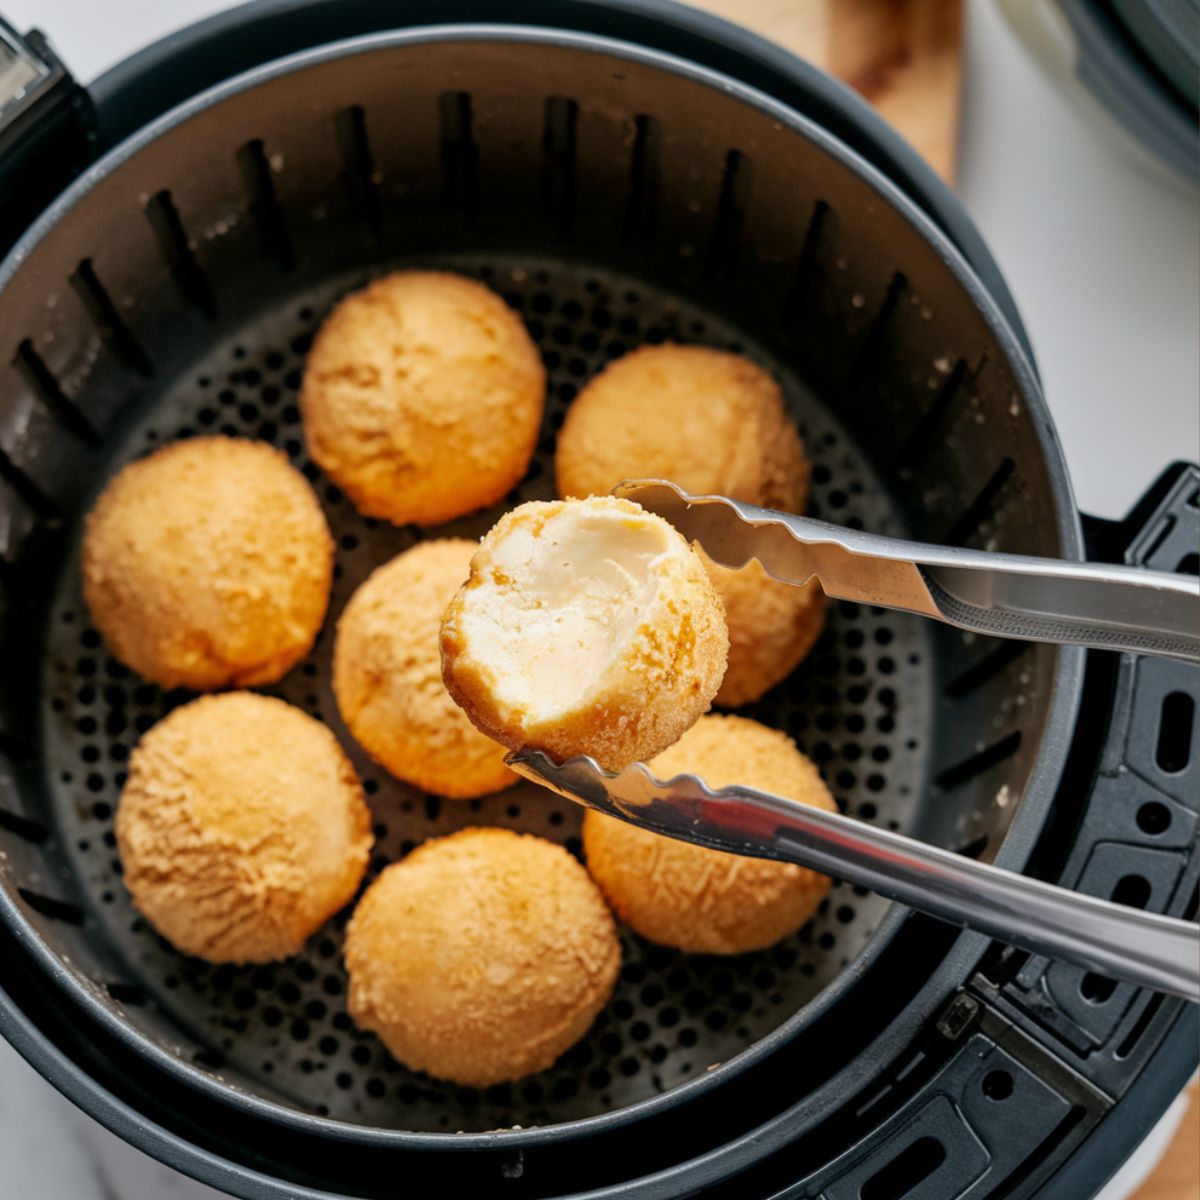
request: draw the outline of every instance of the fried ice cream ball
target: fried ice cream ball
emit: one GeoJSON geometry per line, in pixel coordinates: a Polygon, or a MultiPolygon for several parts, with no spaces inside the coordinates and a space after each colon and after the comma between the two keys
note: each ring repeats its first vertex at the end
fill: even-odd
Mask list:
{"type": "Polygon", "coordinates": [[[465,800],[499,790],[517,780],[503,763],[505,748],[478,731],[449,696],[442,679],[439,643],[440,621],[451,598],[468,575],[470,560],[478,544],[462,538],[421,542],[378,569],[356,591],[339,619],[333,659],[333,683],[340,713],[351,733],[373,759],[399,778],[423,790],[465,800]]]}
{"type": "Polygon", "coordinates": [[[556,476],[560,497],[580,497],[605,494],[622,481],[637,478],[664,478],[695,494],[719,494],[756,505],[798,513],[807,505],[810,469],[801,438],[786,410],[778,384],[767,373],[743,356],[703,347],[667,344],[641,348],[613,362],[589,383],[570,406],[556,445],[556,476]]]}
{"type": "MultiPolygon", "coordinates": [[[[584,816],[583,839],[587,867],[618,916],[636,932],[651,941],[691,953],[738,954],[768,947],[805,925],[829,889],[829,878],[797,865],[724,853],[659,835],[589,809],[584,816]]],[[[702,718],[681,740],[647,765],[656,778],[667,780],[680,773],[693,773],[715,788],[739,783],[833,812],[837,808],[815,767],[784,734],[742,717],[713,715],[702,718]]]]}
{"type": "Polygon", "coordinates": [[[324,321],[307,360],[300,397],[304,431],[313,458],[348,495],[362,513],[396,523],[437,524],[497,502],[521,480],[532,456],[544,406],[545,373],[537,350],[519,317],[493,291],[471,280],[447,273],[407,271],[390,274],[342,300],[324,321]]]}
{"type": "MultiPolygon", "coordinates": [[[[771,377],[744,357],[707,348],[666,345],[641,349],[616,361],[586,386],[569,410],[557,445],[556,470],[560,496],[605,494],[625,479],[664,478],[695,494],[718,494],[769,508],[798,513],[807,505],[810,468],[801,439],[786,411],[780,389],[771,377]]],[[[730,639],[728,670],[715,703],[732,708],[759,698],[799,664],[820,634],[824,616],[823,594],[815,582],[800,589],[771,580],[756,562],[738,571],[718,566],[702,555],[725,606],[730,639]]]]}
{"type": "Polygon", "coordinates": [[[244,691],[201,698],[173,711],[146,733],[134,751],[117,811],[116,831],[125,882],[136,906],[156,930],[179,950],[215,963],[262,963],[298,954],[307,938],[352,898],[365,872],[372,843],[370,815],[352,766],[331,732],[320,722],[278,699],[244,691]]]}
{"type": "Polygon", "coordinates": [[[737,570],[712,562],[699,546],[695,547],[724,605],[730,640],[727,670],[714,702],[718,706],[735,708],[760,699],[769,689],[785,679],[808,654],[823,630],[826,602],[824,593],[816,578],[801,587],[771,579],[756,560],[737,570]]]}
{"type": "Polygon", "coordinates": [[[729,641],[720,602],[698,556],[667,522],[630,502],[607,496],[584,500],[526,503],[503,517],[482,542],[471,562],[470,576],[449,605],[441,629],[442,674],[451,695],[480,730],[513,749],[536,748],[559,760],[586,753],[613,771],[668,747],[708,709],[723,676],[729,641]]]}
{"type": "Polygon", "coordinates": [[[85,600],[93,621],[114,656],[144,678],[165,688],[182,686],[197,690],[273,683],[309,653],[327,608],[333,563],[333,543],[323,513],[309,485],[280,452],[265,443],[210,436],[171,444],[123,468],[107,485],[87,518],[82,551],[85,600]]]}
{"type": "Polygon", "coordinates": [[[345,959],[350,978],[349,1011],[359,1027],[377,1033],[394,1057],[409,1067],[461,1085],[483,1087],[516,1080],[546,1068],[585,1034],[613,991],[620,964],[620,948],[612,916],[588,874],[566,850],[542,839],[497,828],[471,828],[427,843],[384,871],[358,904],[346,932],[345,959]]]}

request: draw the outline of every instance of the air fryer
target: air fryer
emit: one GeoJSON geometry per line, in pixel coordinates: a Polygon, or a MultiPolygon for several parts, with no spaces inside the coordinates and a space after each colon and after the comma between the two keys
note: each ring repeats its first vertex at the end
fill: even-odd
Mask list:
{"type": "MultiPolygon", "coordinates": [[[[78,548],[81,515],[118,466],[164,442],[214,431],[280,445],[316,487],[340,549],[330,617],[313,657],[271,690],[329,722],[355,757],[377,824],[373,874],[426,838],[479,822],[535,832],[578,850],[578,812],[531,785],[461,805],[409,790],[361,756],[339,721],[329,688],[330,626],[359,580],[421,535],[361,517],[307,457],[295,401],[313,329],[339,296],[395,266],[448,268],[487,282],[523,316],[548,367],[548,406],[534,464],[506,504],[552,496],[554,436],[577,389],[607,362],[638,345],[672,339],[744,351],[779,377],[814,463],[814,514],[857,527],[950,544],[1196,572],[1200,471],[1169,467],[1124,523],[1080,518],[1022,328],[997,270],[953,198],[867,108],[826,77],[751,36],[684,8],[647,3],[367,4],[248,4],[145,51],[83,91],[40,38],[5,32],[21,94],[1,111],[0,162],[8,253],[0,286],[0,1030],[50,1079],[101,1121],[162,1160],[241,1196],[460,1196],[964,1197],[1090,1194],[1165,1109],[1197,1062],[1196,1011],[1184,1003],[988,942],[838,882],[811,925],[771,950],[729,960],[678,955],[624,933],[621,982],[593,1030],[552,1069],[519,1083],[477,1092],[404,1070],[346,1016],[341,915],[284,964],[215,968],[177,954],[138,917],[121,885],[112,818],[131,745],[184,695],[144,685],[107,654],[82,605],[78,548]]],[[[838,603],[810,660],[747,713],[788,732],[816,760],[845,812],[1087,892],[1183,917],[1196,914],[1196,668],[1178,663],[973,637],[881,609],[838,603]]],[[[503,505],[433,531],[478,538],[503,505]]]]}

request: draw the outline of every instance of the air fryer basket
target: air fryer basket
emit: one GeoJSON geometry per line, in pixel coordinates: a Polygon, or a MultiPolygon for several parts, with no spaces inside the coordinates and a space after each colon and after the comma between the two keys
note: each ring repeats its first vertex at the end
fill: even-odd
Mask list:
{"type": "MultiPolygon", "coordinates": [[[[316,324],[338,295],[392,266],[442,266],[486,280],[525,317],[549,369],[549,405],[535,463],[510,502],[551,495],[554,435],[580,383],[629,347],[669,339],[741,349],[780,377],[815,462],[814,514],[874,530],[1034,554],[1079,557],[1079,534],[1057,447],[1026,361],[952,247],[888,183],[785,108],[667,57],[596,39],[484,28],[381,36],[298,55],[200,97],[131,139],[42,219],[0,280],[0,435],[4,568],[0,910],[38,960],[107,1028],[191,1086],[316,1131],[313,1114],[363,1128],[438,1134],[581,1122],[715,1085],[791,1037],[847,990],[900,924],[882,901],[839,883],[809,928],[771,951],[728,961],[678,956],[627,936],[619,990],[591,1033],[553,1069],[523,1084],[476,1093],[407,1073],[346,1018],[338,918],[296,959],[269,968],[211,968],[177,955],[136,917],[120,884],[111,822],[129,748],[180,696],[143,685],[107,656],[80,603],[78,519],[115,468],[161,442],[211,431],[266,438],[282,445],[317,487],[340,547],[331,614],[314,658],[272,689],[330,722],[354,754],[327,687],[332,624],[356,582],[419,535],[362,518],[307,459],[295,404],[303,358],[316,324]]],[[[838,604],[810,661],[748,713],[789,731],[816,760],[847,812],[1018,866],[1042,820],[1065,755],[1078,658],[1050,647],[992,644],[883,611],[838,604]]],[[[576,813],[529,786],[465,806],[415,794],[358,755],[377,824],[376,871],[424,838],[476,822],[505,824],[578,846],[576,813]]],[[[500,508],[431,532],[479,536],[500,508]]],[[[921,981],[897,979],[896,1009],[921,981]]]]}

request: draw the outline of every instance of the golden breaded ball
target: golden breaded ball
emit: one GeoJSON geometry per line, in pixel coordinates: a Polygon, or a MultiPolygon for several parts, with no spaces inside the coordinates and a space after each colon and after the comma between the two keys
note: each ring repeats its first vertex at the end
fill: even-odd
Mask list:
{"type": "Polygon", "coordinates": [[[800,587],[770,578],[756,560],[737,570],[714,563],[697,545],[697,552],[706,566],[713,583],[724,604],[730,640],[727,671],[713,703],[725,707],[737,707],[760,699],[769,689],[786,678],[807,655],[819,637],[824,626],[826,599],[820,584],[814,579],[800,587]]]}
{"type": "Polygon", "coordinates": [[[620,948],[612,916],[587,872],[562,848],[542,839],[497,828],[472,828],[423,844],[403,860],[387,868],[361,899],[346,930],[345,959],[350,978],[349,1012],[360,1027],[376,1033],[400,1063],[457,1084],[480,1087],[512,1081],[545,1069],[585,1034],[613,991],[620,964],[620,948]]]}
{"type": "MultiPolygon", "coordinates": [[[[692,953],[735,954],[766,948],[805,925],[829,889],[829,878],[797,865],[724,853],[652,833],[590,809],[584,815],[583,838],[587,867],[618,916],[635,931],[651,941],[692,953]]],[[[837,808],[815,767],[785,734],[739,716],[704,716],[682,739],[648,765],[653,774],[664,781],[679,773],[695,773],[714,789],[738,783],[833,812],[837,808]]]]}
{"type": "MultiPolygon", "coordinates": [[[[667,345],[642,349],[616,361],[586,386],[568,412],[557,446],[556,469],[560,496],[604,495],[624,479],[664,478],[695,494],[718,494],[770,508],[802,513],[808,498],[810,469],[802,441],[786,410],[777,382],[750,361],[734,354],[698,347],[667,345]]],[[[756,562],[736,571],[715,564],[702,555],[725,606],[730,639],[728,670],[715,703],[732,708],[759,698],[799,665],[823,628],[824,596],[816,582],[800,589],[771,580],[756,562]]]]}
{"type": "Polygon", "coordinates": [[[209,436],[171,444],[122,469],[107,485],[87,519],[83,547],[84,594],[91,617],[113,655],[143,677],[165,688],[180,686],[200,690],[273,683],[309,653],[327,608],[333,565],[333,542],[314,492],[281,452],[262,442],[209,436]]]}
{"type": "Polygon", "coordinates": [[[799,434],[786,410],[778,384],[767,373],[743,356],[703,347],[668,344],[641,348],[613,362],[589,383],[570,406],[557,442],[556,467],[558,493],[566,498],[605,494],[625,479],[664,478],[695,494],[719,494],[756,505],[801,513],[808,499],[809,466],[799,434]]]}
{"type": "Polygon", "coordinates": [[[503,765],[506,748],[479,732],[449,696],[442,679],[439,643],[440,624],[448,603],[466,577],[477,543],[462,538],[421,542],[378,569],[356,591],[339,619],[333,659],[333,684],[340,712],[351,733],[371,757],[400,779],[426,791],[461,800],[478,797],[515,783],[517,777],[503,765]]]}
{"type": "Polygon", "coordinates": [[[307,938],[352,898],[365,872],[372,843],[370,815],[352,765],[327,727],[279,699],[248,692],[233,692],[199,699],[173,711],[145,734],[130,757],[130,770],[117,810],[116,831],[125,882],[138,909],[158,932],[181,951],[217,963],[262,963],[298,954],[307,938]]]}
{"type": "Polygon", "coordinates": [[[559,760],[586,753],[613,771],[666,749],[709,708],[725,669],[728,639],[721,603],[697,554],[666,521],[623,499],[595,497],[585,500],[525,503],[503,517],[483,540],[471,563],[470,576],[447,608],[441,631],[443,675],[449,692],[480,730],[513,749],[536,748],[559,760]]]}
{"type": "Polygon", "coordinates": [[[495,294],[481,284],[453,274],[407,271],[390,274],[342,300],[324,321],[307,361],[299,399],[305,434],[313,458],[350,497],[362,513],[398,523],[436,524],[500,501],[523,477],[533,452],[544,406],[545,374],[539,355],[520,318],[495,294]]]}

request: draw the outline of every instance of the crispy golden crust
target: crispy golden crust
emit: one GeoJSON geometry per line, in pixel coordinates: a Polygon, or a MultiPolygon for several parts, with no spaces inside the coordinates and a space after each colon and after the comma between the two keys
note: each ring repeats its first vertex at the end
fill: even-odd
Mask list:
{"type": "Polygon", "coordinates": [[[361,746],[391,773],[421,789],[452,798],[471,799],[511,785],[517,777],[503,765],[505,748],[478,731],[448,695],[442,680],[438,637],[442,616],[456,589],[466,578],[477,543],[462,538],[421,542],[375,571],[355,592],[338,621],[333,664],[333,685],[342,719],[361,746]]]}
{"type": "Polygon", "coordinates": [[[641,348],[615,361],[590,382],[571,405],[559,436],[556,453],[557,486],[561,497],[607,494],[617,483],[630,478],[665,478],[696,494],[722,494],[734,499],[791,512],[802,512],[808,500],[809,468],[802,441],[785,408],[779,386],[768,374],[742,356],[703,347],[668,344],[641,348]]]}
{"type": "MultiPolygon", "coordinates": [[[[613,771],[655,755],[678,739],[709,708],[725,669],[728,639],[721,602],[696,554],[669,525],[631,502],[596,496],[585,501],[529,502],[506,514],[486,536],[472,560],[470,576],[449,605],[440,630],[443,677],[450,694],[480,730],[512,749],[541,749],[558,761],[580,754],[589,754],[613,771]],[[635,633],[624,647],[613,647],[614,658],[598,686],[548,717],[498,696],[498,675],[486,644],[472,644],[463,627],[471,606],[504,606],[506,591],[522,582],[507,579],[496,567],[495,554],[503,540],[528,524],[535,535],[571,504],[612,512],[663,526],[672,550],[657,561],[654,597],[639,614],[635,633]]],[[[564,644],[562,654],[569,657],[573,647],[564,644]]]]}
{"type": "Polygon", "coordinates": [[[276,680],[309,652],[325,614],[332,575],[333,542],[313,491],[280,451],[258,442],[211,436],[172,444],[122,469],[106,487],[87,519],[83,547],[84,594],[92,618],[112,653],[141,676],[165,688],[184,686],[198,690],[262,684],[276,680]]]}
{"type": "Polygon", "coordinates": [[[366,869],[371,846],[370,815],[352,766],[329,729],[279,699],[237,692],[202,698],[172,712],[145,734],[131,756],[129,777],[119,803],[115,826],[125,882],[139,911],[179,950],[215,962],[266,962],[298,953],[306,938],[352,898],[366,869]]]}
{"type": "Polygon", "coordinates": [[[523,477],[532,455],[544,405],[545,377],[540,357],[521,320],[489,288],[465,278],[445,273],[410,271],[390,274],[340,302],[321,327],[306,364],[300,400],[305,436],[314,459],[346,491],[361,512],[397,523],[436,524],[499,501],[523,477]]]}
{"type": "MultiPolygon", "coordinates": [[[[648,940],[694,953],[735,954],[768,947],[806,924],[829,888],[828,878],[795,865],[728,854],[660,836],[590,810],[585,814],[583,836],[587,867],[619,917],[648,940]]],[[[714,788],[740,783],[834,812],[836,806],[814,766],[784,734],[741,717],[704,716],[681,740],[648,765],[661,780],[683,772],[697,774],[714,788]]]]}
{"type": "Polygon", "coordinates": [[[724,707],[737,707],[759,699],[772,687],[786,678],[807,655],[824,628],[826,603],[824,593],[815,578],[801,588],[771,579],[756,561],[737,571],[715,564],[697,547],[725,608],[730,640],[728,667],[714,703],[724,707]]]}
{"type": "Polygon", "coordinates": [[[562,848],[541,839],[504,830],[473,828],[425,843],[402,861],[387,868],[361,899],[347,930],[345,960],[350,977],[349,1010],[359,1027],[376,1032],[399,1062],[458,1084],[480,1087],[515,1080],[544,1069],[584,1035],[612,993],[621,961],[614,921],[586,871],[562,848]]]}

